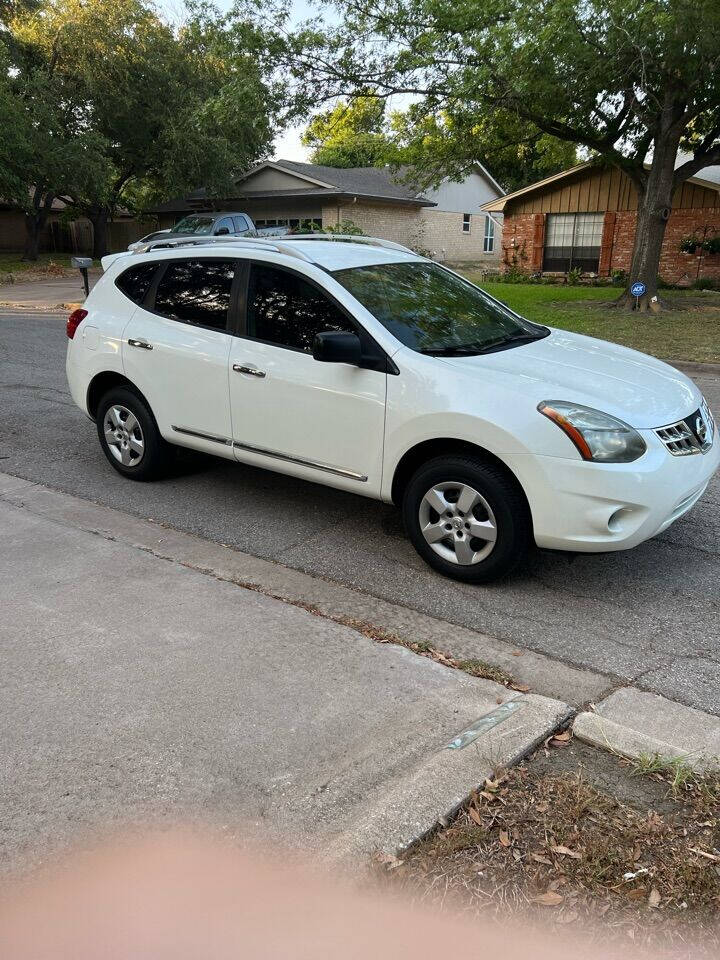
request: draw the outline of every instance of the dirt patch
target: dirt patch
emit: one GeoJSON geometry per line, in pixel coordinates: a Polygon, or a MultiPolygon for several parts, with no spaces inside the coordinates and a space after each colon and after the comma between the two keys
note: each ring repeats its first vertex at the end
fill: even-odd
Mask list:
{"type": "Polygon", "coordinates": [[[558,928],[576,928],[598,942],[636,942],[659,952],[673,949],[675,956],[716,956],[720,943],[720,778],[693,779],[674,791],[665,773],[643,775],[611,755],[572,743],[567,733],[554,738],[527,763],[490,779],[448,826],[411,850],[401,861],[391,859],[377,867],[383,882],[400,888],[414,900],[437,905],[447,904],[500,922],[549,923],[558,928]]]}

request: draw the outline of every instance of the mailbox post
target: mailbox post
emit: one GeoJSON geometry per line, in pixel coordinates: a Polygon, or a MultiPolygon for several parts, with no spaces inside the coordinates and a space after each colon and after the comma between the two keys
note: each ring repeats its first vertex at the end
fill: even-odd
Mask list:
{"type": "Polygon", "coordinates": [[[71,265],[80,270],[83,280],[83,284],[86,298],[89,294],[88,268],[92,266],[92,258],[86,257],[77,257],[73,256],[71,259],[71,265]]]}

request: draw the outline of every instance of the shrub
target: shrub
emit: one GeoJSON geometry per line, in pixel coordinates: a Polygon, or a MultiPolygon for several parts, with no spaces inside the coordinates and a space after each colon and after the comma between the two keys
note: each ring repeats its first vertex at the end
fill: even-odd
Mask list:
{"type": "Polygon", "coordinates": [[[518,269],[516,266],[512,265],[510,268],[496,278],[497,282],[512,284],[524,283],[528,283],[530,279],[528,274],[518,269]]]}
{"type": "Polygon", "coordinates": [[[611,273],[611,283],[614,285],[621,286],[623,287],[627,285],[627,271],[620,269],[613,269],[611,273]]]}
{"type": "Polygon", "coordinates": [[[567,283],[574,286],[580,284],[581,279],[583,270],[579,267],[574,267],[567,272],[567,283]]]}
{"type": "Polygon", "coordinates": [[[711,277],[699,277],[693,284],[694,289],[701,290],[715,290],[720,289],[720,281],[717,280],[711,277]]]}

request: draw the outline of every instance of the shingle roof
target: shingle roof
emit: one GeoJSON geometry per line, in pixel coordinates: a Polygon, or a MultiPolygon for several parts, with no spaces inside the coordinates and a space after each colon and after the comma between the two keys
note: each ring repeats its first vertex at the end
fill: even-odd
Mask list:
{"type": "Polygon", "coordinates": [[[432,201],[425,197],[414,187],[398,180],[399,174],[386,167],[337,168],[326,166],[280,159],[273,162],[278,166],[325,183],[344,193],[386,198],[433,205],[432,201]]]}

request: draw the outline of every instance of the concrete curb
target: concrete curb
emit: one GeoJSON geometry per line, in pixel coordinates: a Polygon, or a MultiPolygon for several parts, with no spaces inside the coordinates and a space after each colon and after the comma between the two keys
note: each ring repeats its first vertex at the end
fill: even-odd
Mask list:
{"type": "Polygon", "coordinates": [[[366,813],[361,824],[355,819],[346,830],[329,839],[324,848],[325,855],[332,860],[344,860],[377,851],[400,854],[427,835],[438,825],[445,825],[468,798],[495,771],[519,763],[571,717],[573,712],[566,704],[541,696],[516,694],[511,700],[521,705],[515,714],[460,750],[444,748],[431,755],[410,774],[387,788],[366,813]]]}
{"type": "Polygon", "coordinates": [[[698,376],[709,375],[715,377],[720,377],[720,363],[683,361],[665,361],[690,376],[698,376]]]}
{"type": "Polygon", "coordinates": [[[720,768],[720,718],[632,687],[624,687],[616,691],[597,705],[594,713],[586,712],[578,714],[573,725],[573,733],[579,740],[631,759],[656,756],[667,760],[680,760],[699,771],[720,768]]]}

